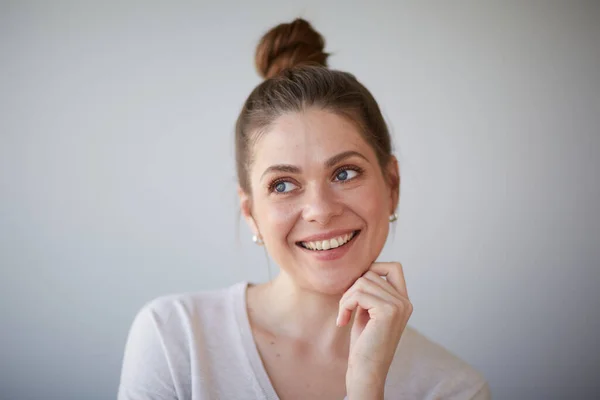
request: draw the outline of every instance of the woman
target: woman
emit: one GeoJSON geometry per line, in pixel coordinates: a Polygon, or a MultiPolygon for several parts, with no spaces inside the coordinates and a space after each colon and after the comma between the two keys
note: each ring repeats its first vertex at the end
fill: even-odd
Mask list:
{"type": "Polygon", "coordinates": [[[489,389],[482,376],[462,361],[406,325],[412,311],[400,263],[375,262],[384,245],[398,203],[400,182],[398,164],[392,153],[390,136],[375,99],[351,74],[327,69],[323,38],[304,19],[272,28],[260,41],[256,55],[257,68],[266,79],[247,98],[236,124],[236,155],[241,211],[254,234],[254,242],[265,247],[282,272],[269,283],[253,285],[242,282],[222,290],[160,297],[146,305],[136,317],[127,342],[119,391],[119,399],[344,399],[489,399],[489,389]]]}

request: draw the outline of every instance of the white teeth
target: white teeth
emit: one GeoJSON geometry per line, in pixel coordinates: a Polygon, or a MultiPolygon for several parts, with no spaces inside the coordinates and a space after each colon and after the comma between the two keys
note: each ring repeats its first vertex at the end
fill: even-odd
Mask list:
{"type": "Polygon", "coordinates": [[[333,249],[339,247],[343,245],[353,238],[355,232],[348,234],[339,237],[321,241],[311,242],[300,242],[304,247],[311,250],[326,250],[333,249]]]}

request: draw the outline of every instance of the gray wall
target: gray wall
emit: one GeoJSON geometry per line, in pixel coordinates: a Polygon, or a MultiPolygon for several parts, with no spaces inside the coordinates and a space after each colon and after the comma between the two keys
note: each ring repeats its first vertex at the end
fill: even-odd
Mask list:
{"type": "Polygon", "coordinates": [[[0,6],[0,393],[1,399],[114,399],[124,344],[133,315],[147,300],[162,294],[222,287],[241,280],[264,281],[269,275],[265,254],[251,244],[248,228],[238,219],[232,130],[240,105],[259,80],[253,69],[253,49],[262,32],[277,23],[304,15],[325,35],[333,67],[351,71],[373,91],[392,127],[402,174],[400,221],[381,258],[402,261],[415,308],[412,325],[476,366],[489,380],[496,399],[545,399],[599,393],[600,357],[597,313],[600,257],[600,127],[600,6],[595,1],[428,2],[291,2],[258,0],[251,2],[54,2],[3,1],[0,6]]]}

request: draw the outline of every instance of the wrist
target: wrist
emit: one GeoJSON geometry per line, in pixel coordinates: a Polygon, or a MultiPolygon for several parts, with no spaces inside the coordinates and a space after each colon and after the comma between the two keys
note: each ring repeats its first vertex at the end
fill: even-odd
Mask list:
{"type": "Polygon", "coordinates": [[[357,378],[349,377],[346,378],[346,384],[348,400],[383,400],[384,398],[385,378],[381,379],[373,376],[362,376],[357,378]]]}
{"type": "Polygon", "coordinates": [[[354,389],[347,389],[347,400],[384,400],[384,390],[374,390],[367,388],[356,388],[354,389]]]}

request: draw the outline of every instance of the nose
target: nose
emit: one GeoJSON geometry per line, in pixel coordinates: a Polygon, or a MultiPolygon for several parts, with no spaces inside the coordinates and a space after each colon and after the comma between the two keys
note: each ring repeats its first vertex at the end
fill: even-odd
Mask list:
{"type": "Polygon", "coordinates": [[[322,225],[327,225],[333,217],[341,215],[343,211],[343,206],[330,186],[326,184],[312,186],[305,192],[306,200],[302,215],[304,220],[311,222],[316,222],[322,225]]]}

